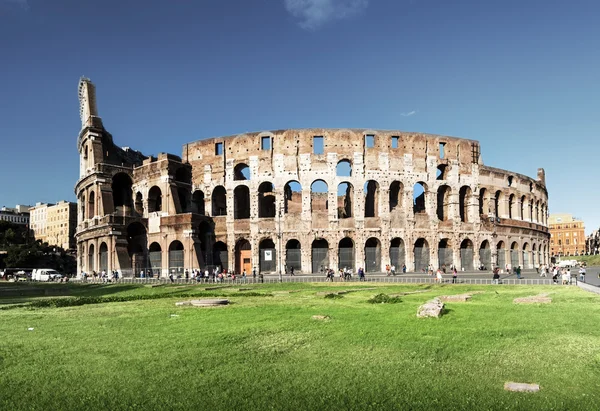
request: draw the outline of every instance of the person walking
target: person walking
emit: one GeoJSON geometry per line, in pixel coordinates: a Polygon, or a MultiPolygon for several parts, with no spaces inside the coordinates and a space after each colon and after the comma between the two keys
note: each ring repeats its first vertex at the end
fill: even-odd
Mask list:
{"type": "Polygon", "coordinates": [[[442,270],[438,268],[437,272],[436,273],[435,281],[441,283],[443,282],[442,270]]]}
{"type": "Polygon", "coordinates": [[[518,266],[517,267],[515,270],[516,275],[517,279],[521,279],[521,268],[522,267],[518,266]]]}
{"type": "Polygon", "coordinates": [[[452,283],[456,283],[457,281],[457,272],[456,268],[454,268],[452,274],[452,283]]]}
{"type": "Polygon", "coordinates": [[[493,271],[493,284],[499,284],[500,275],[499,274],[500,268],[496,266],[493,271]]]}
{"type": "Polygon", "coordinates": [[[579,270],[579,279],[581,282],[585,282],[586,269],[585,266],[581,266],[579,270]]]}

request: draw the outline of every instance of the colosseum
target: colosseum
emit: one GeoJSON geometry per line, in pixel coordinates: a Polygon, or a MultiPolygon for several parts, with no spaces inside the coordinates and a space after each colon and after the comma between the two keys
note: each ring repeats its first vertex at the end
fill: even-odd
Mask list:
{"type": "Polygon", "coordinates": [[[182,156],[162,153],[151,157],[126,147],[117,147],[98,116],[94,85],[86,78],[78,83],[82,128],[79,135],[80,175],[75,187],[78,204],[77,248],[79,273],[115,269],[125,276],[181,274],[186,269],[223,268],[240,272],[278,273],[293,268],[300,273],[316,273],[327,267],[382,272],[387,264],[418,272],[429,266],[453,265],[464,270],[510,265],[529,268],[549,262],[549,246],[547,195],[544,170],[538,168],[537,179],[484,165],[478,141],[411,132],[365,129],[298,129],[267,131],[198,140],[184,145],[182,156]]]}

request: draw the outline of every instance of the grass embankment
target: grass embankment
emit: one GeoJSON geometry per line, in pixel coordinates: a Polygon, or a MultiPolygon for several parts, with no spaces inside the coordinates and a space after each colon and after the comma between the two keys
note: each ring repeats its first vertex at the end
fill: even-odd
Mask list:
{"type": "Polygon", "coordinates": [[[154,296],[163,298],[59,308],[16,308],[0,311],[0,409],[253,409],[540,409],[600,409],[600,331],[597,320],[600,310],[600,296],[585,293],[576,287],[474,286],[378,286],[374,289],[351,292],[336,298],[325,298],[320,292],[332,289],[356,290],[373,284],[293,284],[250,286],[247,292],[234,287],[216,290],[234,303],[227,307],[213,308],[175,307],[176,295],[193,295],[208,292],[201,286],[168,286],[154,287],[131,285],[86,286],[68,285],[60,293],[82,297],[125,296],[154,296]],[[440,319],[416,319],[417,306],[435,296],[481,290],[468,303],[447,303],[448,313],[440,319]],[[542,389],[536,394],[504,392],[505,381],[539,383],[542,389]],[[554,302],[548,305],[514,305],[513,298],[549,292],[554,302]],[[401,296],[400,304],[370,304],[367,300],[379,293],[394,294],[413,291],[425,291],[401,296]],[[312,315],[329,315],[330,321],[313,321],[312,315]]]}
{"type": "Polygon", "coordinates": [[[586,262],[587,266],[600,266],[600,255],[590,255],[586,256],[566,257],[561,258],[564,260],[565,259],[573,259],[578,261],[579,262],[586,262]]]}

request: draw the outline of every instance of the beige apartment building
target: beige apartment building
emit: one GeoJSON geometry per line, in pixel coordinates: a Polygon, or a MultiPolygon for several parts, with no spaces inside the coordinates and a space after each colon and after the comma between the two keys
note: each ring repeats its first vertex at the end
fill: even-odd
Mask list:
{"type": "Polygon", "coordinates": [[[39,239],[52,245],[56,245],[66,249],[75,249],[75,241],[74,236],[77,223],[77,204],[65,201],[60,201],[56,204],[49,204],[37,203],[35,207],[31,210],[31,229],[33,230],[35,238],[39,239]]]}
{"type": "Polygon", "coordinates": [[[585,227],[584,222],[575,218],[570,214],[551,214],[549,217],[549,226],[551,238],[550,245],[550,251],[552,256],[564,256],[581,255],[585,253],[586,246],[585,227]]]}

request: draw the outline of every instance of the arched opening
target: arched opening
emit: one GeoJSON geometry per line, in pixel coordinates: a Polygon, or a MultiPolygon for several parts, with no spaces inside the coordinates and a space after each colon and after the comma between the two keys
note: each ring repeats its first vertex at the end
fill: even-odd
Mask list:
{"type": "Polygon", "coordinates": [[[532,247],[532,260],[531,262],[534,268],[540,265],[539,250],[538,252],[539,249],[536,244],[533,244],[532,247]]]}
{"type": "Polygon", "coordinates": [[[127,228],[127,248],[130,261],[130,267],[120,267],[123,268],[132,268],[134,276],[139,274],[142,270],[146,270],[148,265],[147,262],[147,232],[145,226],[139,222],[133,222],[127,228]]]}
{"type": "Polygon", "coordinates": [[[328,242],[324,239],[317,239],[312,242],[311,251],[312,273],[322,273],[329,268],[329,258],[328,251],[329,247],[328,242]]]}
{"type": "Polygon", "coordinates": [[[440,221],[447,221],[449,217],[449,207],[450,203],[451,191],[450,187],[446,185],[443,185],[439,187],[437,194],[437,216],[440,221]]]}
{"type": "Polygon", "coordinates": [[[459,193],[459,204],[460,216],[461,222],[470,222],[469,215],[469,204],[472,193],[470,186],[461,186],[459,193]]]}
{"type": "Polygon", "coordinates": [[[414,244],[414,256],[415,272],[419,272],[426,271],[429,265],[429,261],[430,257],[429,248],[428,242],[423,238],[418,238],[414,244]]]}
{"type": "Polygon", "coordinates": [[[404,241],[400,238],[396,238],[391,239],[390,248],[390,262],[392,266],[395,266],[397,271],[401,271],[402,267],[406,264],[405,257],[405,246],[404,241]]]}
{"type": "Polygon", "coordinates": [[[446,178],[446,173],[447,165],[445,164],[441,164],[437,166],[436,176],[436,180],[445,180],[446,178]]]}
{"type": "Polygon", "coordinates": [[[480,246],[479,253],[480,262],[483,267],[478,267],[485,270],[489,270],[493,268],[492,266],[491,259],[491,250],[489,242],[485,239],[481,244],[480,246]]]}
{"type": "Polygon", "coordinates": [[[184,268],[184,247],[182,243],[178,240],[174,240],[169,247],[169,272],[175,275],[179,275],[183,274],[184,268]]]}
{"type": "Polygon", "coordinates": [[[339,241],[338,252],[338,269],[345,269],[354,270],[355,264],[354,242],[350,237],[346,237],[339,241]]]}
{"type": "Polygon", "coordinates": [[[365,272],[381,272],[381,245],[380,241],[376,238],[372,237],[367,240],[365,244],[364,254],[365,256],[365,272]]]}
{"type": "Polygon", "coordinates": [[[539,211],[540,205],[539,201],[536,201],[535,206],[535,222],[538,223],[539,223],[540,219],[539,211]]]}
{"type": "Polygon", "coordinates": [[[336,170],[336,176],[341,177],[351,177],[352,175],[352,166],[351,162],[347,159],[342,159],[337,163],[336,170]]]}
{"type": "Polygon", "coordinates": [[[285,264],[288,272],[292,269],[296,272],[301,272],[301,244],[297,239],[292,239],[287,241],[286,246],[286,260],[285,264]]]}
{"type": "Polygon", "coordinates": [[[91,274],[96,269],[95,266],[95,257],[94,253],[95,249],[94,244],[90,244],[89,246],[88,255],[88,269],[89,273],[87,274],[91,274]]]}
{"type": "Polygon", "coordinates": [[[528,243],[523,244],[523,268],[525,269],[532,268],[531,265],[531,252],[530,247],[528,243]]]}
{"type": "Polygon", "coordinates": [[[143,197],[141,192],[137,192],[135,198],[135,202],[134,204],[136,213],[140,216],[144,216],[143,197]]]}
{"type": "Polygon", "coordinates": [[[151,277],[155,276],[160,277],[162,276],[162,249],[159,243],[153,242],[149,247],[149,255],[150,275],[151,277]]]}
{"type": "Polygon", "coordinates": [[[504,241],[499,241],[496,247],[497,258],[497,262],[496,266],[497,266],[503,269],[506,267],[506,248],[504,245],[504,241]]]}
{"type": "Polygon", "coordinates": [[[489,207],[489,200],[487,191],[485,188],[481,188],[479,192],[479,214],[487,217],[487,216],[491,211],[489,207]]]}
{"type": "Polygon", "coordinates": [[[417,182],[413,187],[413,210],[414,214],[422,214],[426,213],[426,206],[425,199],[427,188],[425,184],[421,182],[417,182]]]}
{"type": "Polygon", "coordinates": [[[238,185],[234,190],[234,219],[245,219],[250,218],[250,194],[248,186],[242,185],[238,185]]]}
{"type": "Polygon", "coordinates": [[[235,181],[239,181],[250,180],[250,169],[247,164],[243,163],[239,163],[241,164],[237,164],[234,168],[234,179],[235,181]]]}
{"type": "MultiPolygon", "coordinates": [[[[227,246],[223,241],[219,241],[213,244],[212,253],[212,268],[216,268],[219,272],[223,269],[229,268],[228,259],[228,251],[227,246]]],[[[246,275],[250,274],[250,270],[248,270],[246,275]]]]}
{"type": "Polygon", "coordinates": [[[96,212],[94,211],[96,210],[95,205],[95,193],[96,192],[92,191],[89,193],[88,210],[88,214],[89,212],[88,218],[91,219],[95,216],[96,212]]]}
{"type": "Polygon", "coordinates": [[[516,195],[512,194],[509,197],[508,210],[509,218],[512,219],[513,217],[514,208],[515,196],[516,195]]]}
{"type": "Polygon", "coordinates": [[[284,191],[284,208],[286,214],[300,214],[302,211],[302,188],[300,183],[296,181],[291,181],[285,184],[284,191]]]}
{"type": "Polygon", "coordinates": [[[192,196],[192,212],[201,215],[205,215],[205,197],[204,192],[200,190],[195,190],[192,196]]]}
{"type": "Polygon", "coordinates": [[[328,209],[328,185],[322,180],[315,180],[311,185],[311,213],[326,213],[328,209]]]}
{"type": "Polygon", "coordinates": [[[235,273],[243,273],[244,271],[249,275],[252,271],[252,264],[251,245],[248,240],[244,239],[240,239],[236,244],[235,249],[235,267],[236,265],[235,273]]]}
{"type": "Polygon", "coordinates": [[[186,213],[190,212],[190,198],[191,198],[189,189],[182,187],[177,188],[177,192],[179,200],[180,209],[180,213],[186,213]]]}
{"type": "Polygon", "coordinates": [[[276,252],[275,245],[272,239],[268,238],[262,240],[259,244],[259,252],[260,256],[259,267],[259,272],[277,272],[277,257],[276,252]]]}
{"type": "Polygon", "coordinates": [[[148,213],[158,212],[162,212],[162,191],[158,186],[154,186],[149,189],[148,195],[148,213]]]}
{"type": "Polygon", "coordinates": [[[502,192],[500,191],[496,191],[494,198],[494,209],[495,217],[498,218],[500,217],[500,203],[502,199],[502,192]]]}
{"type": "Polygon", "coordinates": [[[191,175],[191,169],[185,166],[182,166],[177,169],[174,176],[174,180],[177,182],[185,184],[191,184],[192,180],[191,175]]]}
{"type": "Polygon", "coordinates": [[[99,248],[99,270],[102,271],[108,271],[108,248],[106,243],[102,242],[99,248]]]}
{"type": "Polygon", "coordinates": [[[533,222],[533,199],[530,199],[528,206],[529,208],[529,221],[533,222]]]}
{"type": "Polygon", "coordinates": [[[389,194],[389,208],[391,212],[397,209],[400,210],[402,209],[402,205],[403,185],[399,181],[395,181],[390,185],[389,194]]]}
{"type": "Polygon", "coordinates": [[[473,245],[472,240],[466,239],[461,242],[460,248],[460,252],[461,266],[463,270],[468,271],[473,271],[474,258],[473,245]]]}
{"type": "Polygon", "coordinates": [[[128,174],[122,173],[118,173],[112,178],[112,182],[111,186],[113,194],[113,203],[115,212],[119,214],[127,214],[131,212],[132,208],[132,181],[128,174]]]}
{"type": "Polygon", "coordinates": [[[373,180],[369,180],[364,184],[365,204],[365,218],[374,217],[378,217],[379,188],[379,184],[373,180]]]}
{"type": "Polygon", "coordinates": [[[216,217],[217,216],[226,216],[227,212],[226,189],[222,186],[218,186],[213,189],[211,200],[212,206],[212,216],[216,217]]]}
{"type": "Polygon", "coordinates": [[[511,244],[510,255],[511,266],[513,269],[519,266],[519,247],[517,242],[514,242],[511,244]]]}
{"type": "Polygon", "coordinates": [[[349,218],[353,217],[353,185],[347,182],[343,182],[338,185],[337,196],[337,202],[338,218],[341,219],[349,218]]]}
{"type": "Polygon", "coordinates": [[[452,265],[454,264],[453,259],[453,251],[449,239],[445,238],[439,241],[438,246],[438,266],[441,268],[445,268],[449,270],[452,265]]]}
{"type": "Polygon", "coordinates": [[[87,219],[86,208],[86,198],[84,194],[83,196],[82,194],[80,203],[81,211],[81,219],[82,221],[86,219],[87,219]]]}
{"type": "Polygon", "coordinates": [[[258,198],[259,218],[274,218],[276,213],[275,191],[273,183],[268,182],[264,182],[259,185],[258,191],[258,198]]]}
{"type": "Polygon", "coordinates": [[[521,197],[520,206],[520,219],[523,220],[525,219],[525,211],[526,197],[524,196],[521,197]]]}
{"type": "Polygon", "coordinates": [[[197,228],[197,236],[198,242],[195,246],[200,267],[213,266],[213,244],[215,237],[213,225],[207,221],[201,221],[197,228]]]}

